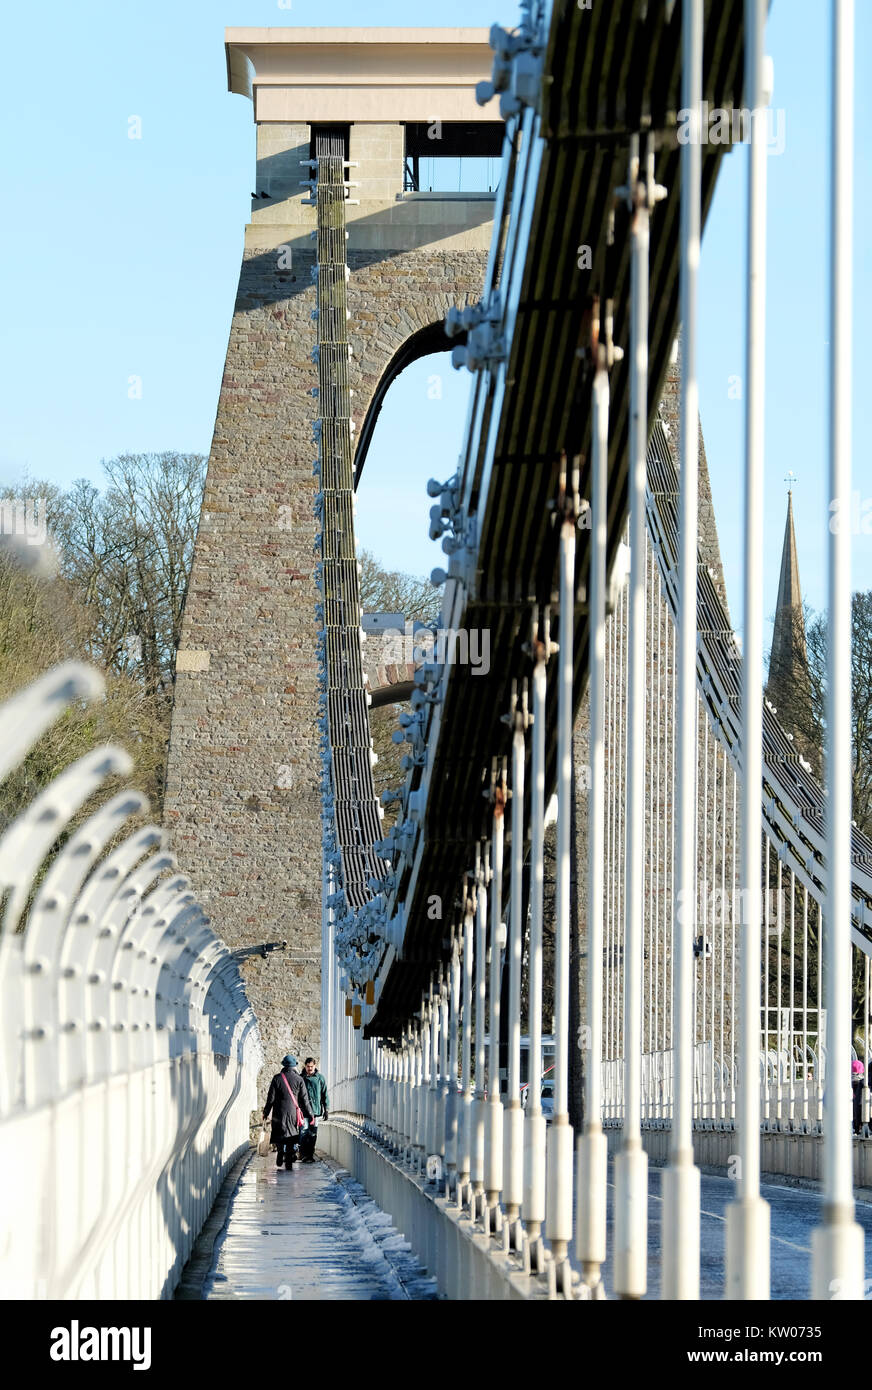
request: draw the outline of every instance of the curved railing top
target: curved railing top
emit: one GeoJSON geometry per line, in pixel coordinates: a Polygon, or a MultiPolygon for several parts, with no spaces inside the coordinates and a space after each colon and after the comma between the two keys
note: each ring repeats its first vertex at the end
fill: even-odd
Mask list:
{"type": "MultiPolygon", "coordinates": [[[[81,1085],[205,1048],[231,1058],[244,1040],[248,1062],[262,1062],[259,1034],[234,957],[214,931],[166,847],[164,832],[154,825],[125,830],[131,820],[148,812],[147,798],[132,789],[116,792],[77,826],[74,819],[110,778],[128,775],[133,763],[125,750],[104,746],[86,753],[51,781],[0,833],[0,899],[3,903],[0,967],[4,1020],[0,1074],[0,1116],[34,1107],[81,1085]]],[[[76,702],[99,699],[105,686],[99,672],[72,661],[53,669],[0,706],[0,779],[22,762],[44,732],[76,702]]]]}

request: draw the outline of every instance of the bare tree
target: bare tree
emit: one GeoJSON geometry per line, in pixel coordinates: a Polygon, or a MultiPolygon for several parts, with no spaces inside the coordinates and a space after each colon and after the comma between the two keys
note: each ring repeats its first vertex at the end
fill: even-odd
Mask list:
{"type": "MultiPolygon", "coordinates": [[[[806,609],[805,621],[808,675],[807,684],[782,680],[779,685],[777,716],[783,727],[793,734],[798,748],[810,761],[817,777],[826,785],[825,747],[826,725],[828,634],[826,614],[806,609]]],[[[852,814],[857,827],[872,838],[872,594],[872,590],[852,594],[852,629],[851,717],[852,723],[852,814]]],[[[807,951],[812,978],[816,978],[819,957],[820,915],[817,905],[810,902],[807,951]]],[[[853,990],[855,1024],[861,1024],[863,992],[862,965],[855,952],[853,990]]],[[[784,912],[785,933],[782,939],[782,988],[791,989],[787,949],[787,911],[784,912]]],[[[774,966],[770,961],[770,1003],[776,1001],[777,978],[774,966]]],[[[798,973],[792,983],[795,990],[802,985],[798,973]]],[[[773,939],[767,950],[777,951],[777,937],[773,939]]]]}
{"type": "Polygon", "coordinates": [[[2,497],[45,497],[48,526],[59,554],[60,572],[89,616],[85,653],[102,668],[135,677],[158,706],[171,704],[175,659],[200,512],[206,461],[202,455],[167,452],[151,454],[124,454],[102,463],[107,485],[103,491],[86,479],[79,479],[65,492],[50,484],[30,481],[1,493],[2,497]]]}
{"type": "Polygon", "coordinates": [[[73,485],[58,516],[57,533],[64,571],[92,612],[92,654],[109,669],[138,675],[149,695],[159,703],[171,703],[175,660],[202,499],[205,464],[203,456],[166,452],[146,455],[125,454],[103,463],[108,485],[103,493],[83,479],[73,485]]]}
{"type": "MultiPolygon", "coordinates": [[[[852,594],[852,638],[851,709],[853,765],[852,781],[853,817],[859,829],[872,837],[872,590],[852,594]]],[[[818,614],[808,625],[808,655],[814,724],[818,731],[819,744],[823,747],[826,726],[827,668],[827,623],[825,614],[818,614]]]]}
{"type": "MultiPolygon", "coordinates": [[[[46,784],[72,762],[100,743],[124,744],[134,758],[134,779],[154,803],[159,801],[162,790],[166,747],[166,721],[159,717],[139,682],[127,673],[106,672],[106,697],[92,704],[75,704],[43,735],[23,763],[6,778],[0,790],[0,831],[8,825],[46,784]]],[[[9,554],[0,554],[0,701],[8,698],[60,661],[86,656],[92,616],[78,598],[73,585],[62,577],[48,582],[23,571],[9,554]]],[[[94,808],[90,801],[75,818],[76,825],[94,808]]],[[[99,792],[93,801],[101,800],[104,794],[99,792]]]]}
{"type": "Polygon", "coordinates": [[[2,577],[6,607],[0,614],[6,625],[5,665],[7,679],[15,670],[33,675],[64,655],[88,659],[108,675],[108,690],[98,723],[105,728],[110,712],[119,714],[117,737],[131,746],[140,764],[140,783],[159,807],[162,797],[176,654],[201,505],[205,466],[204,457],[170,452],[142,455],[126,454],[102,463],[108,486],[103,490],[80,478],[67,490],[32,480],[0,492],[0,497],[19,499],[44,498],[46,521],[58,556],[59,578],[43,590],[10,568],[2,577]]]}
{"type": "Polygon", "coordinates": [[[806,604],[803,612],[781,613],[778,619],[782,641],[777,653],[775,641],[768,660],[768,675],[765,694],[775,709],[781,728],[793,738],[795,751],[799,753],[810,763],[816,778],[821,776],[822,729],[820,719],[822,692],[819,680],[820,673],[811,667],[813,612],[806,604]]]}
{"type": "MultiPolygon", "coordinates": [[[[402,613],[406,620],[429,622],[434,620],[438,614],[440,603],[439,595],[428,579],[416,577],[397,571],[386,571],[369,551],[362,551],[359,557],[361,567],[360,582],[361,605],[364,613],[386,612],[402,613]]],[[[397,725],[398,716],[405,706],[403,702],[394,702],[370,710],[370,729],[378,762],[374,770],[374,784],[378,797],[386,789],[397,788],[404,780],[406,774],[399,764],[407,746],[392,743],[392,734],[397,725]]],[[[384,827],[386,832],[396,818],[396,805],[386,808],[384,827]]]]}
{"type": "Polygon", "coordinates": [[[361,569],[359,580],[360,602],[364,613],[385,612],[403,613],[407,619],[429,622],[437,619],[441,602],[439,593],[427,578],[413,576],[402,572],[385,570],[370,551],[362,550],[358,556],[361,569]]]}

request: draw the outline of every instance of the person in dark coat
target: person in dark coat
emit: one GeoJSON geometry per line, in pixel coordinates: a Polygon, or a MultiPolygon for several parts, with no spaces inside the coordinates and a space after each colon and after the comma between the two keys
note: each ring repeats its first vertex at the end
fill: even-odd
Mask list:
{"type": "Polygon", "coordinates": [[[296,1069],[297,1059],[289,1053],[282,1060],[282,1071],[272,1077],[263,1113],[264,1121],[272,1114],[271,1131],[271,1143],[276,1144],[277,1154],[276,1167],[291,1169],[294,1161],[296,1144],[301,1131],[297,1123],[297,1107],[306,1120],[311,1121],[314,1117],[305,1080],[296,1069]]]}
{"type": "Polygon", "coordinates": [[[855,1059],[852,1063],[852,1089],[853,1111],[853,1125],[854,1135],[862,1134],[862,1100],[864,1084],[863,1063],[855,1059]]]}

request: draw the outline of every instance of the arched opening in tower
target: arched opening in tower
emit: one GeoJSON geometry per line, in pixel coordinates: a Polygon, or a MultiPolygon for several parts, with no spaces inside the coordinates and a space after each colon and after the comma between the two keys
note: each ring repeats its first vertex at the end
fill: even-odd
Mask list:
{"type": "Polygon", "coordinates": [[[413,667],[433,637],[425,625],[438,622],[441,595],[428,578],[432,569],[447,562],[439,541],[428,539],[431,501],[426,492],[430,477],[444,481],[456,468],[469,395],[469,376],[452,368],[449,349],[458,339],[448,340],[441,323],[433,323],[410,337],[400,347],[381,376],[361,427],[355,456],[356,534],[359,543],[360,595],[366,633],[365,662],[371,690],[370,729],[378,759],[374,772],[377,793],[400,784],[404,777],[399,761],[404,749],[390,741],[398,716],[411,696],[413,667]]]}
{"type": "Polygon", "coordinates": [[[392,582],[364,583],[361,594],[364,612],[373,611],[373,603],[381,603],[384,612],[398,612],[397,604],[412,603],[408,615],[428,620],[438,612],[438,599],[428,580],[431,570],[446,562],[439,539],[429,538],[431,500],[426,491],[431,477],[443,482],[456,471],[468,402],[470,377],[452,368],[449,348],[466,336],[448,340],[441,323],[427,326],[406,340],[392,358],[376,386],[360,429],[354,461],[356,501],[356,534],[360,549],[373,558],[379,571],[399,577],[392,582]]]}

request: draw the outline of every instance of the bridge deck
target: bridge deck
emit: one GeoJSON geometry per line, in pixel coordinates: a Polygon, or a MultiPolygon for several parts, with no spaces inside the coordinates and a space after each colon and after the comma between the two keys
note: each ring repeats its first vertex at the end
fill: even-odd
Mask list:
{"type": "MultiPolygon", "coordinates": [[[[436,1297],[435,1281],[427,1278],[405,1240],[363,1189],[329,1160],[277,1171],[273,1155],[251,1158],[234,1193],[200,1295],[204,1300],[357,1301],[430,1300],[436,1297]]],[[[821,1195],[815,1191],[765,1182],[762,1193],[772,1208],[772,1299],[806,1299],[810,1296],[808,1258],[812,1229],[821,1221],[821,1195]]],[[[721,1298],[723,1281],[725,1207],[735,1196],[735,1183],[711,1172],[702,1174],[701,1299],[721,1298]]],[[[662,1170],[652,1165],[648,1203],[649,1283],[647,1298],[659,1298],[660,1219],[662,1170]]],[[[858,1201],[857,1219],[866,1232],[867,1278],[872,1282],[872,1191],[858,1201]]],[[[612,1249],[613,1185],[611,1162],[608,1190],[609,1245],[612,1249]]],[[[613,1297],[611,1257],[602,1271],[609,1297],[613,1297]]]]}
{"type": "Polygon", "coordinates": [[[204,1281],[201,1296],[205,1300],[383,1301],[435,1298],[435,1283],[425,1277],[406,1243],[371,1199],[336,1166],[324,1161],[294,1166],[292,1171],[277,1169],[273,1153],[266,1157],[253,1156],[245,1168],[231,1200],[225,1225],[216,1241],[212,1265],[204,1281]]]}

